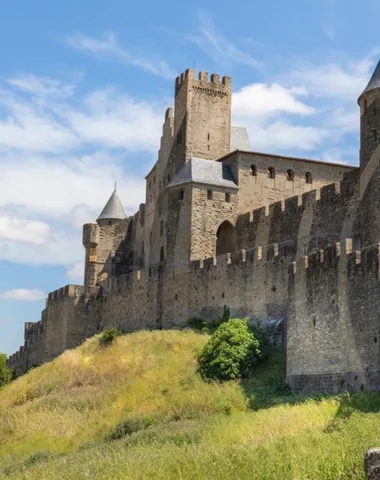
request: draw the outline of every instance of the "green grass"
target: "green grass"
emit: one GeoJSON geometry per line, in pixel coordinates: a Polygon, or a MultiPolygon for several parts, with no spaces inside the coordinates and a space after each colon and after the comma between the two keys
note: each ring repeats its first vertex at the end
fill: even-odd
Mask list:
{"type": "Polygon", "coordinates": [[[193,332],[158,331],[136,333],[117,337],[112,344],[103,348],[95,337],[76,350],[68,351],[56,360],[32,371],[0,390],[0,478],[37,480],[80,479],[267,479],[299,480],[318,479],[364,479],[363,459],[366,449],[380,444],[380,393],[363,393],[352,395],[303,397],[291,395],[284,381],[285,367],[284,358],[277,354],[266,364],[259,367],[251,379],[243,382],[205,383],[198,374],[196,358],[209,336],[193,332]]]}

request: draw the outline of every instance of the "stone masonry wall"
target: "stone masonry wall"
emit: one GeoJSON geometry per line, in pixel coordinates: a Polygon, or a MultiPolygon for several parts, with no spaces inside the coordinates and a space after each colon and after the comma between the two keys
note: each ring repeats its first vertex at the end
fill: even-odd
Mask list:
{"type": "Polygon", "coordinates": [[[289,295],[287,349],[287,376],[289,384],[297,391],[307,392],[320,391],[338,392],[343,390],[356,391],[364,389],[375,390],[380,389],[380,357],[379,353],[380,325],[378,321],[378,314],[380,306],[380,292],[379,271],[380,245],[377,244],[359,251],[352,250],[352,239],[346,239],[311,256],[302,257],[291,265],[289,281],[289,295]]]}

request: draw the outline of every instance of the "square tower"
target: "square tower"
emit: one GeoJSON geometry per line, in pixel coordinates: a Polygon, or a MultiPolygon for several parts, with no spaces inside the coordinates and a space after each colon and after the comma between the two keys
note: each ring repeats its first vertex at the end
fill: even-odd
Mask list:
{"type": "Polygon", "coordinates": [[[231,77],[221,77],[217,74],[212,74],[209,80],[208,72],[200,72],[197,79],[194,69],[189,69],[176,78],[175,85],[174,137],[174,142],[168,164],[168,175],[172,178],[176,175],[190,156],[198,157],[211,160],[216,160],[230,152],[231,105],[231,77]]]}

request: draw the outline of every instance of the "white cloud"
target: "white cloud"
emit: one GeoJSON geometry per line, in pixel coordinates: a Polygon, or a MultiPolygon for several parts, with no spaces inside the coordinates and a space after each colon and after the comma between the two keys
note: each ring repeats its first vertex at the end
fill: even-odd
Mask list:
{"type": "Polygon", "coordinates": [[[75,89],[74,85],[65,83],[58,80],[45,77],[39,77],[30,73],[17,77],[8,79],[7,82],[10,85],[28,93],[32,93],[36,95],[52,97],[69,97],[73,95],[75,89]]]}
{"type": "Polygon", "coordinates": [[[81,262],[76,264],[66,269],[66,275],[69,279],[69,280],[73,282],[82,284],[84,279],[84,262],[81,262]]]}
{"type": "Polygon", "coordinates": [[[252,122],[247,124],[253,150],[260,151],[278,153],[278,154],[291,151],[295,153],[315,151],[328,136],[328,131],[323,128],[290,124],[285,121],[277,121],[262,125],[252,122]]]}
{"type": "Polygon", "coordinates": [[[89,36],[83,33],[78,32],[70,35],[66,38],[66,43],[75,49],[90,52],[101,58],[115,59],[127,63],[164,78],[172,80],[175,76],[175,72],[171,69],[165,61],[146,57],[142,55],[135,54],[121,46],[112,32],[105,34],[103,38],[98,38],[89,36]]]}
{"type": "Polygon", "coordinates": [[[17,218],[1,217],[0,215],[0,242],[5,241],[14,241],[22,243],[27,243],[35,245],[41,245],[48,241],[51,234],[49,225],[40,221],[33,221],[17,218]]]}
{"type": "Polygon", "coordinates": [[[285,88],[278,84],[273,84],[269,85],[261,83],[255,83],[245,86],[233,94],[232,101],[232,114],[238,117],[242,117],[275,115],[283,112],[293,114],[308,115],[313,113],[314,109],[295,98],[304,93],[302,90],[294,88],[285,88]]]}
{"type": "Polygon", "coordinates": [[[46,294],[38,289],[15,289],[1,292],[0,293],[0,300],[6,300],[27,301],[35,301],[42,300],[46,298],[46,294]]]}
{"type": "Polygon", "coordinates": [[[154,105],[135,101],[126,95],[111,89],[89,92],[84,96],[77,96],[74,88],[58,80],[40,78],[27,74],[8,81],[8,87],[0,89],[0,105],[5,113],[0,123],[0,259],[38,265],[43,264],[71,266],[82,261],[84,253],[81,243],[81,228],[84,222],[94,221],[111,194],[115,180],[127,213],[134,213],[145,197],[143,173],[138,174],[131,151],[145,152],[148,169],[159,144],[164,109],[162,105],[154,105]]]}
{"type": "Polygon", "coordinates": [[[31,83],[29,74],[9,81],[12,86],[24,85],[27,95],[18,95],[16,90],[0,89],[0,105],[5,111],[4,117],[0,122],[0,150],[6,151],[12,149],[53,154],[76,150],[87,145],[138,151],[150,150],[155,151],[158,147],[165,106],[164,102],[150,103],[135,100],[123,93],[111,88],[93,91],[84,96],[71,98],[74,93],[73,86],[49,79],[38,80],[34,75],[31,83]],[[49,89],[52,84],[59,90],[52,93],[49,89]],[[66,92],[71,91],[71,95],[59,95],[59,91],[66,92]]]}
{"type": "Polygon", "coordinates": [[[288,83],[303,86],[309,95],[316,97],[355,102],[358,97],[365,87],[368,82],[374,63],[371,58],[366,58],[355,62],[348,62],[344,68],[335,63],[329,63],[317,65],[304,64],[294,69],[284,76],[288,83]]]}
{"type": "Polygon", "coordinates": [[[112,89],[94,91],[85,97],[80,110],[66,109],[65,118],[79,137],[85,142],[106,147],[139,150],[148,150],[156,151],[158,147],[159,134],[163,121],[163,111],[160,111],[160,106],[143,102],[136,102],[131,98],[112,89]]]}

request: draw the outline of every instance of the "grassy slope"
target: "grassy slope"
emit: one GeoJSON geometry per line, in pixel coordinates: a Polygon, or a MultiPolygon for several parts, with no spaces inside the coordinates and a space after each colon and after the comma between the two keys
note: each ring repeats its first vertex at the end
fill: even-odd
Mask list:
{"type": "Polygon", "coordinates": [[[19,479],[169,479],[332,479],[363,479],[363,454],[368,447],[380,444],[380,394],[343,395],[339,397],[305,399],[290,396],[284,387],[282,358],[278,358],[260,369],[248,383],[230,382],[223,385],[204,383],[196,373],[196,356],[208,338],[193,332],[157,331],[136,333],[120,337],[111,347],[99,347],[96,338],[89,340],[81,348],[67,352],[54,361],[31,372],[0,391],[0,478],[19,479]],[[126,435],[116,441],[109,438],[122,422],[126,435]]]}

